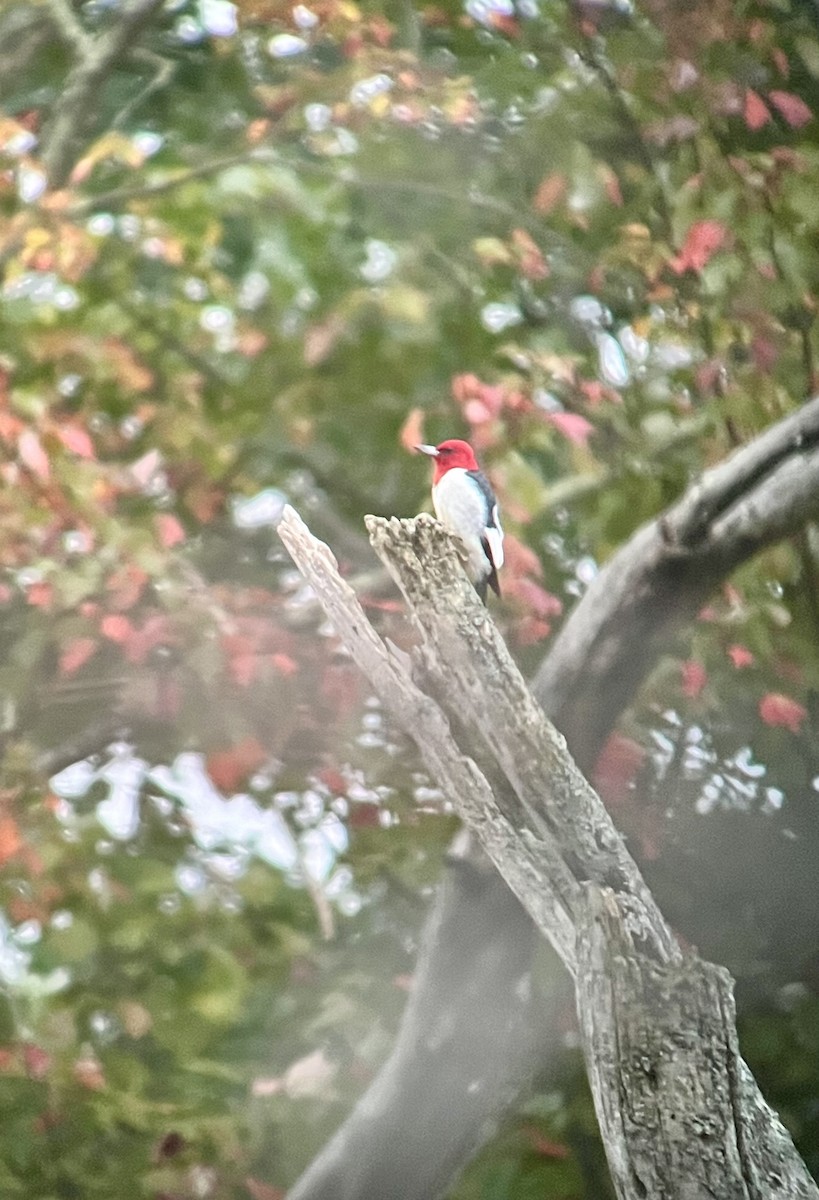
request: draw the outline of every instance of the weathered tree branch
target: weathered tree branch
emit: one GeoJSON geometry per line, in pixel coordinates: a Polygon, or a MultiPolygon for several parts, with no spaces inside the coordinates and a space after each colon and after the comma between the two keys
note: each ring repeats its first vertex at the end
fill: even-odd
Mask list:
{"type": "MultiPolygon", "coordinates": [[[[537,690],[541,705],[563,730],[576,760],[589,770],[613,724],[660,653],[665,636],[694,616],[708,595],[735,566],[771,540],[803,528],[819,493],[814,453],[819,401],[812,401],[794,415],[788,416],[695,484],[665,516],[643,528],[615,555],[568,619],[539,672],[537,690]],[[766,524],[765,537],[733,548],[727,538],[759,504],[777,470],[788,458],[799,465],[802,487],[774,493],[772,507],[759,515],[766,524]],[[663,533],[675,512],[682,532],[676,538],[691,543],[683,554],[673,552],[674,537],[663,533]],[[720,554],[709,543],[709,525],[720,531],[720,554]]],[[[507,980],[518,968],[516,949],[524,944],[532,926],[522,908],[513,901],[505,909],[506,928],[499,932],[496,924],[498,879],[475,874],[467,896],[460,888],[445,887],[437,902],[447,911],[441,926],[458,928],[461,905],[467,905],[477,928],[498,939],[478,997],[470,988],[468,974],[447,973],[447,989],[437,986],[437,959],[427,954],[419,963],[415,978],[415,1000],[422,1011],[448,1021],[455,1034],[444,1061],[465,1061],[456,1046],[478,1019],[490,1045],[502,1040],[509,1061],[525,1062],[527,1041],[522,1030],[499,1021],[507,980]]],[[[346,1177],[350,1164],[366,1143],[367,1154],[382,1162],[390,1160],[393,1139],[372,1128],[364,1140],[357,1111],[315,1162],[296,1190],[297,1200],[313,1200],[319,1180],[346,1177]]],[[[457,1121],[463,1094],[463,1077],[435,1061],[419,1090],[429,1099],[425,1109],[433,1123],[457,1121]]],[[[405,1116],[404,1095],[417,1095],[416,1050],[403,1032],[388,1064],[393,1092],[379,1091],[379,1103],[391,1105],[394,1114],[405,1116]],[[407,1094],[405,1079],[415,1080],[415,1087],[407,1094]]],[[[439,1146],[415,1142],[416,1159],[423,1159],[430,1196],[440,1193],[466,1160],[442,1153],[439,1146]]],[[[459,1125],[458,1144],[469,1147],[485,1136],[485,1121],[475,1125],[472,1140],[459,1125]]],[[[360,1200],[372,1195],[365,1188],[348,1196],[360,1200]]],[[[488,1096],[486,1111],[500,1112],[501,1098],[493,1110],[488,1096]]],[[[518,1079],[522,1087],[529,1071],[522,1070],[518,1079]]]]}
{"type": "Polygon", "coordinates": [[[75,163],[78,152],[85,143],[99,108],[99,91],[116,63],[132,49],[139,34],[163,4],[165,0],[123,0],[116,11],[115,21],[107,32],[95,38],[86,34],[67,0],[50,0],[50,5],[58,30],[74,49],[76,60],[44,136],[43,159],[51,189],[57,189],[65,184],[75,163]]]}
{"type": "MultiPolygon", "coordinates": [[[[321,599],[336,628],[388,708],[415,740],[427,765],[531,915],[577,978],[577,995],[593,1089],[615,1184],[622,1200],[643,1200],[647,1197],[819,1197],[785,1130],[764,1102],[738,1054],[727,975],[693,957],[684,958],[603,807],[571,761],[563,741],[532,700],[495,627],[465,577],[447,534],[428,516],[402,522],[368,518],[372,542],[402,590],[421,641],[414,657],[468,745],[457,745],[439,705],[416,686],[406,659],[386,651],[329,556],[290,509],[280,527],[283,540],[321,599]],[[490,754],[515,800],[492,788],[468,754],[473,743],[490,754]],[[679,1028],[656,1008],[675,999],[679,1028]],[[578,941],[567,938],[567,918],[578,941]],[[608,986],[610,1003],[598,1002],[608,986]]],[[[377,1083],[364,1099],[332,1155],[325,1152],[292,1194],[302,1200],[314,1196],[365,1197],[374,1192],[357,1190],[346,1137],[363,1125],[380,1095],[377,1083]]],[[[422,1194],[393,1182],[381,1195],[437,1196],[444,1181],[440,1171],[422,1194]]]]}
{"type": "Polygon", "coordinates": [[[693,618],[719,583],[741,564],[766,546],[797,531],[819,512],[819,398],[815,398],[702,476],[671,509],[641,528],[606,564],[569,617],[535,677],[532,690],[548,714],[557,721],[582,769],[590,770],[615,720],[629,703],[674,631],[693,618]]]}

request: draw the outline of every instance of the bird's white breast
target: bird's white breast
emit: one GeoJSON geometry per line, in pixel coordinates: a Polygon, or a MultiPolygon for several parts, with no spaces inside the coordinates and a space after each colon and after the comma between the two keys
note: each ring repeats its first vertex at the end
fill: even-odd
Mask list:
{"type": "MultiPolygon", "coordinates": [[[[461,539],[466,547],[470,571],[474,578],[483,578],[487,572],[487,558],[482,542],[485,536],[488,516],[486,501],[480,489],[462,468],[452,468],[432,488],[433,505],[438,519],[461,539]]],[[[497,559],[493,548],[493,557],[496,566],[500,566],[503,560],[502,551],[497,559]]]]}

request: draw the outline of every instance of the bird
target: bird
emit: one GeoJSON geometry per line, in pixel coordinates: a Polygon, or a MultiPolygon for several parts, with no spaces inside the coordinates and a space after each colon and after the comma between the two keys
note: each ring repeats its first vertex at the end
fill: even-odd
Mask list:
{"type": "Polygon", "coordinates": [[[498,503],[489,481],[480,469],[472,448],[465,440],[449,439],[436,445],[416,444],[415,450],[434,458],[432,498],[436,516],[447,529],[463,542],[467,555],[467,571],[482,601],[486,603],[488,586],[500,597],[498,571],[503,563],[503,531],[500,523],[498,503]]]}

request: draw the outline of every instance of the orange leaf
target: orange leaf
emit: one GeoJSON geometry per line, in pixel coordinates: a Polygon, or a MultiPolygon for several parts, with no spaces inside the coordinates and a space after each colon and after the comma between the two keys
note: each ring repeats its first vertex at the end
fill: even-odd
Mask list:
{"type": "Polygon", "coordinates": [[[771,120],[770,112],[761,97],[751,89],[747,89],[745,94],[744,109],[744,117],[746,125],[750,130],[755,131],[760,129],[771,120]]]}
{"type": "Polygon", "coordinates": [[[542,215],[548,215],[561,201],[567,192],[567,181],[566,176],[559,172],[553,172],[541,181],[533,201],[534,210],[542,215]]]}
{"type": "Polygon", "coordinates": [[[206,760],[207,772],[215,786],[225,794],[234,793],[245,779],[268,759],[268,753],[256,738],[250,736],[227,750],[211,753],[206,760]]]}
{"type": "Polygon", "coordinates": [[[16,821],[11,817],[0,818],[0,865],[4,864],[22,849],[23,844],[16,821]]]}
{"type": "Polygon", "coordinates": [[[695,223],[689,228],[681,253],[670,261],[669,265],[675,273],[681,274],[688,270],[700,272],[724,243],[728,232],[724,224],[716,220],[706,219],[695,223]]]}
{"type": "Polygon", "coordinates": [[[13,442],[17,439],[20,433],[24,428],[24,423],[18,418],[12,414],[4,410],[0,410],[0,437],[5,441],[13,442]]]}
{"type": "Polygon", "coordinates": [[[102,1067],[99,1061],[91,1055],[86,1055],[76,1060],[73,1066],[73,1077],[81,1086],[93,1091],[100,1091],[105,1088],[106,1082],[102,1067]]]}
{"type": "Polygon", "coordinates": [[[424,432],[423,428],[425,415],[424,410],[418,407],[414,407],[410,411],[399,432],[399,443],[406,451],[413,451],[416,445],[424,442],[424,432]]]}
{"type": "Polygon", "coordinates": [[[236,791],[239,786],[257,767],[261,767],[263,762],[267,762],[269,756],[263,745],[254,738],[246,738],[241,742],[227,750],[217,750],[208,755],[207,766],[209,775],[218,789],[227,796],[236,791]]]}
{"type": "Polygon", "coordinates": [[[70,676],[80,669],[91,657],[94,653],[98,644],[94,638],[88,637],[78,637],[67,643],[61,652],[59,662],[59,673],[64,676],[70,676]]]}
{"type": "Polygon", "coordinates": [[[549,268],[539,247],[532,237],[524,229],[516,228],[512,233],[512,243],[517,254],[521,273],[527,278],[533,280],[540,280],[546,278],[550,273],[549,268]]]}
{"type": "Polygon", "coordinates": [[[136,392],[148,391],[153,385],[154,379],[152,372],[142,363],[133,349],[123,341],[115,337],[108,337],[104,342],[106,357],[117,380],[124,388],[136,392]]]}

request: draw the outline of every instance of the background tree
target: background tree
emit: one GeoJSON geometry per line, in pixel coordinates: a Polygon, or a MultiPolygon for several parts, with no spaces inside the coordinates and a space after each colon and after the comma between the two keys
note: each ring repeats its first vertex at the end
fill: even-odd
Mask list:
{"type": "MultiPolygon", "coordinates": [[[[817,256],[813,100],[819,57],[813,4],[613,7],[484,3],[419,7],[219,2],[86,4],[8,4],[0,16],[0,259],[0,429],[4,774],[0,828],[4,1195],[112,1196],[126,1175],[144,1195],[273,1196],[300,1175],[387,1056],[404,1004],[420,931],[454,823],[436,788],[370,696],[281,552],[270,526],[289,498],[332,543],[393,641],[403,638],[399,612],[361,533],[364,512],[411,513],[426,502],[427,470],[404,451],[414,441],[465,432],[483,452],[513,535],[500,621],[521,667],[574,704],[574,751],[603,794],[675,928],[737,976],[743,1051],[815,1174],[818,1154],[815,872],[816,531],[808,523],[745,565],[710,563],[708,600],[666,582],[664,603],[685,602],[629,674],[596,680],[594,723],[555,631],[606,560],[711,465],[797,407],[815,386],[817,256]]],[[[534,1040],[548,1043],[534,1087],[451,1193],[455,1197],[602,1194],[602,1167],[564,978],[542,952],[533,969],[555,1023],[509,1042],[507,1096],[518,1088],[534,1040]]],[[[530,971],[531,930],[491,878],[477,893],[496,918],[468,945],[507,945],[519,975],[530,971]]],[[[452,933],[474,875],[455,872],[434,912],[452,933]]],[[[480,1131],[465,1126],[453,1172],[476,1146],[480,1131]]],[[[445,995],[464,995],[457,968],[445,995]]]]}

